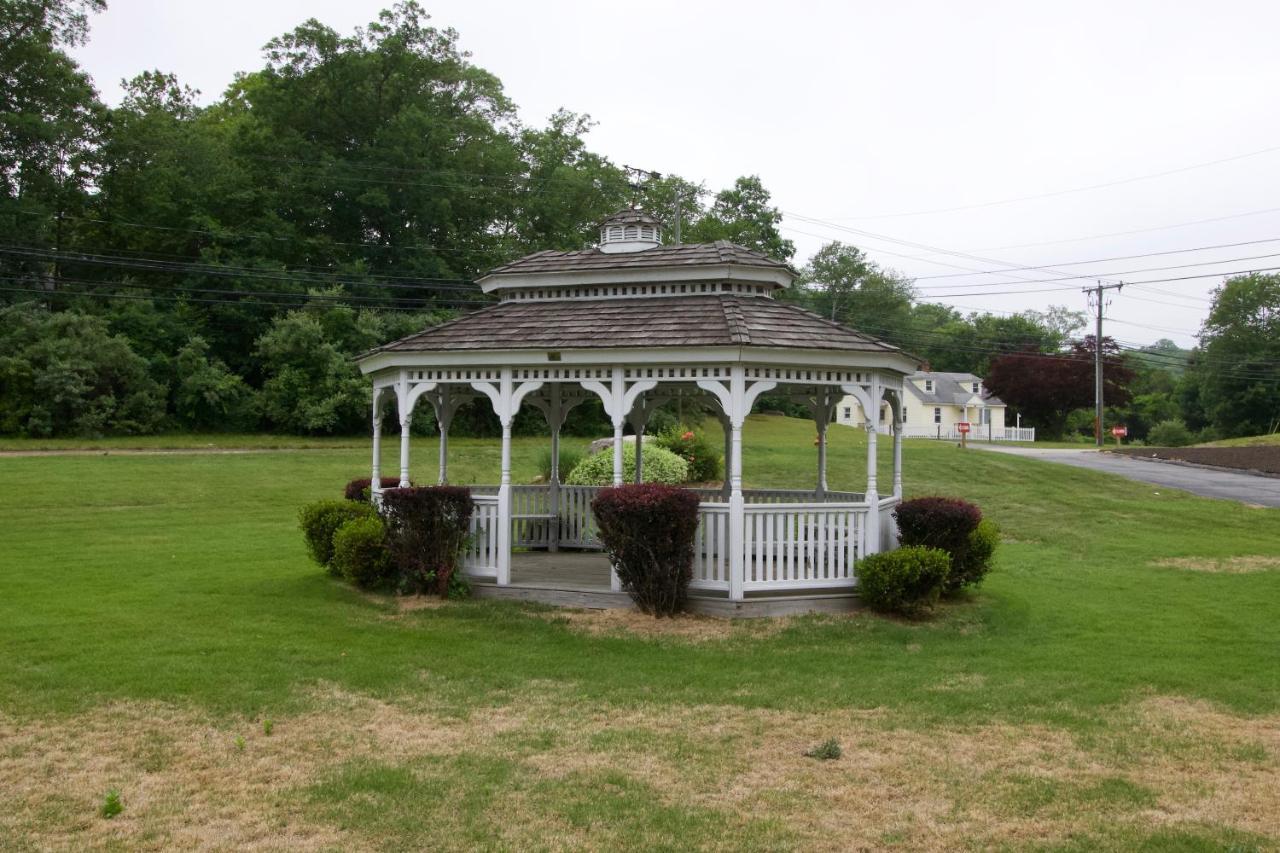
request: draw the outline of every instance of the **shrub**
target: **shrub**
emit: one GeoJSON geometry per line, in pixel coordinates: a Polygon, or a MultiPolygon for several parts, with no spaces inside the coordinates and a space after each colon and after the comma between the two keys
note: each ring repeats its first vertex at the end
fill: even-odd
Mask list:
{"type": "Polygon", "coordinates": [[[685,460],[688,466],[687,480],[693,482],[706,482],[718,480],[722,475],[722,454],[702,431],[686,430],[677,425],[658,434],[653,444],[664,449],[669,450],[685,460]]]}
{"type": "Polygon", "coordinates": [[[953,555],[967,545],[969,535],[978,525],[982,519],[981,511],[976,505],[958,498],[938,497],[923,497],[903,502],[895,510],[900,542],[905,545],[941,548],[953,555]]]}
{"type": "MultiPolygon", "coordinates": [[[[371,497],[371,491],[372,478],[367,477],[354,479],[348,482],[344,490],[344,499],[355,501],[369,501],[371,497]]],[[[380,483],[383,490],[399,488],[399,477],[380,477],[380,483]]]]}
{"type": "Polygon", "coordinates": [[[358,587],[365,589],[386,585],[394,578],[394,568],[386,541],[386,526],[381,516],[375,515],[345,521],[333,534],[333,549],[332,566],[334,572],[358,587]]]}
{"type": "Polygon", "coordinates": [[[968,586],[979,584],[990,570],[993,556],[999,541],[999,530],[995,523],[984,518],[969,535],[965,547],[951,554],[951,567],[944,593],[953,594],[968,586]]]}
{"type": "Polygon", "coordinates": [[[1161,421],[1150,429],[1147,439],[1149,445],[1167,447],[1182,447],[1193,443],[1194,437],[1183,421],[1176,419],[1161,421]]]}
{"type": "MultiPolygon", "coordinates": [[[[584,456],[583,452],[575,447],[566,447],[562,445],[559,452],[559,482],[564,483],[572,470],[581,462],[584,456]]],[[[539,469],[543,482],[549,482],[551,473],[552,455],[550,448],[544,448],[539,457],[539,469]]]]}
{"type": "MultiPolygon", "coordinates": [[[[670,451],[650,444],[643,448],[643,474],[645,482],[676,485],[688,480],[688,465],[685,460],[670,451]]],[[[584,459],[572,469],[564,481],[567,485],[604,486],[613,484],[613,449],[609,447],[584,459]]],[[[632,482],[635,476],[634,446],[624,447],[623,460],[623,482],[632,482]]]]}
{"type": "Polygon", "coordinates": [[[428,592],[444,596],[449,594],[459,561],[469,535],[469,525],[474,506],[468,489],[463,487],[435,486],[388,489],[383,494],[383,506],[387,520],[387,540],[402,592],[428,592]]]}
{"type": "Polygon", "coordinates": [[[858,563],[856,569],[859,596],[867,605],[876,610],[916,616],[932,608],[939,598],[946,583],[950,568],[950,556],[941,549],[917,546],[906,546],[893,551],[869,555],[858,563]]]}
{"type": "Polygon", "coordinates": [[[376,510],[369,504],[343,500],[322,500],[303,506],[299,512],[299,523],[304,535],[310,554],[317,563],[330,569],[331,573],[335,573],[332,566],[334,533],[344,523],[354,519],[376,515],[376,510]]]}
{"type": "Polygon", "coordinates": [[[682,609],[685,603],[692,570],[694,536],[698,525],[698,497],[694,492],[665,485],[649,483],[602,489],[592,503],[600,538],[625,589],[643,612],[659,617],[672,615],[682,609]]]}

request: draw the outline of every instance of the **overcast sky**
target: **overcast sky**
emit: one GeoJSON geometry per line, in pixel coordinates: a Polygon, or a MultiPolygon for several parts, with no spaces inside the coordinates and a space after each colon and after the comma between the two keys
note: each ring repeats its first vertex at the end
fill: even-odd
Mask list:
{"type": "MultiPolygon", "coordinates": [[[[1280,64],[1273,39],[1280,30],[1280,4],[1272,2],[901,2],[615,2],[444,0],[424,3],[436,25],[456,28],[475,62],[500,76],[526,123],[541,123],[559,106],[591,114],[599,123],[589,143],[615,162],[674,172],[719,189],[741,174],[759,174],[786,216],[786,234],[797,243],[799,265],[823,243],[836,238],[865,248],[880,263],[915,277],[922,296],[966,308],[1011,312],[1057,304],[1084,310],[1081,274],[1135,282],[1280,266],[1280,64]],[[928,278],[1003,267],[1058,266],[1059,271],[928,278]],[[1113,258],[1250,241],[1272,242],[1127,260],[1113,258]],[[1060,279],[1034,286],[1024,279],[1060,279]]],[[[344,33],[376,16],[381,0],[110,0],[110,10],[94,19],[91,42],[74,52],[110,103],[119,101],[119,80],[151,67],[171,72],[213,101],[237,72],[262,66],[261,45],[312,16],[344,33]]],[[[1164,336],[1189,346],[1203,318],[1216,277],[1129,286],[1112,300],[1108,332],[1124,342],[1145,343],[1164,336]]]]}

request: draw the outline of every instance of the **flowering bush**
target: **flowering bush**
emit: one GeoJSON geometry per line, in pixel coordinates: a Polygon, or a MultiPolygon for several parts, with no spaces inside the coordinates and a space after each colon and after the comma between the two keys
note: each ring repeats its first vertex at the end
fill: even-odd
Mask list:
{"type": "MultiPolygon", "coordinates": [[[[367,477],[354,479],[348,482],[344,490],[344,496],[347,500],[366,501],[370,500],[372,479],[367,477]]],[[[384,490],[399,487],[399,477],[380,477],[380,488],[384,490]]]]}
{"type": "Polygon", "coordinates": [[[455,597],[460,594],[458,566],[468,538],[470,521],[474,506],[469,490],[463,487],[438,486],[389,489],[383,493],[390,553],[397,569],[400,590],[408,593],[431,592],[444,596],[455,597]]]}
{"type": "Polygon", "coordinates": [[[706,482],[718,480],[722,475],[722,455],[703,433],[675,426],[659,434],[655,439],[654,444],[670,451],[684,459],[688,466],[687,481],[692,482],[706,482]]]}
{"type": "MultiPolygon", "coordinates": [[[[677,485],[688,480],[689,467],[685,460],[670,451],[651,443],[643,448],[642,478],[647,482],[677,485]]],[[[600,486],[611,485],[613,481],[613,448],[607,448],[579,462],[564,480],[566,485],[600,486]]],[[[623,482],[632,482],[635,478],[634,446],[626,446],[623,453],[623,482]]]]}

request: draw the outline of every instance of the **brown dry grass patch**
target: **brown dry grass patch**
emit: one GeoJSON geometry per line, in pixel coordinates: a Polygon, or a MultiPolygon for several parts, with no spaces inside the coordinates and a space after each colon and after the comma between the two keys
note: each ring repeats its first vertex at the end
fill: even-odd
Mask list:
{"type": "Polygon", "coordinates": [[[1164,568],[1172,568],[1187,571],[1233,574],[1243,574],[1280,569],[1280,556],[1262,555],[1245,555],[1221,558],[1196,557],[1170,558],[1155,561],[1152,565],[1164,568]]]}
{"type": "Polygon", "coordinates": [[[559,610],[552,612],[536,611],[538,615],[550,621],[567,625],[572,630],[591,635],[610,635],[659,639],[676,639],[689,642],[702,642],[740,637],[765,637],[784,630],[791,622],[790,617],[754,620],[721,618],[703,615],[682,613],[671,617],[657,618],[629,608],[613,608],[594,610],[559,610]]]}
{"type": "MultiPolygon", "coordinates": [[[[610,828],[576,825],[556,809],[555,787],[618,772],[648,787],[664,806],[698,808],[721,816],[733,831],[746,832],[752,819],[777,821],[795,845],[810,849],[878,849],[891,843],[922,850],[1051,843],[1102,828],[1144,831],[1187,824],[1209,825],[1280,839],[1280,716],[1245,718],[1182,699],[1154,698],[1111,713],[1103,735],[1083,735],[1044,725],[993,724],[918,728],[902,727],[886,709],[808,713],[720,706],[616,708],[570,700],[563,684],[540,684],[509,704],[477,709],[464,718],[333,691],[315,697],[320,710],[277,720],[269,737],[256,720],[215,721],[200,712],[160,704],[122,703],[54,722],[0,718],[0,789],[8,794],[0,818],[0,836],[37,848],[78,849],[118,845],[133,849],[373,849],[394,841],[359,826],[343,828],[328,823],[296,793],[350,761],[400,763],[471,755],[515,761],[520,781],[482,827],[496,843],[513,847],[607,847],[610,828]],[[804,751],[829,738],[840,741],[845,755],[835,762],[805,758],[804,751]],[[120,788],[126,812],[109,822],[96,813],[109,788],[120,788]],[[1099,802],[1088,798],[1109,784],[1141,793],[1133,800],[1099,802]]],[[[689,847],[728,847],[742,836],[689,838],[689,847]]],[[[450,823],[423,814],[423,832],[451,832],[450,823]]],[[[450,846],[458,836],[432,837],[432,846],[450,846]]]]}

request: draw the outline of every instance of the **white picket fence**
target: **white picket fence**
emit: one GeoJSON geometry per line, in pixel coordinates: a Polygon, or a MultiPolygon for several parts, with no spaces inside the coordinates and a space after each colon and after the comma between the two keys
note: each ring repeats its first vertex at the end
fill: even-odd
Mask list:
{"type": "MultiPolygon", "coordinates": [[[[1035,428],[997,427],[975,423],[971,425],[971,429],[967,437],[969,441],[1002,441],[1035,442],[1035,428]]],[[[961,435],[954,425],[934,425],[930,426],[903,426],[903,438],[926,438],[938,440],[960,441],[961,435]]],[[[891,426],[881,426],[876,430],[883,434],[891,434],[891,426]]]]}
{"type": "MultiPolygon", "coordinates": [[[[810,490],[750,490],[745,492],[744,545],[744,589],[749,590],[778,590],[848,586],[855,584],[853,565],[866,551],[866,528],[872,510],[859,493],[828,492],[820,502],[810,490]]],[[[512,486],[512,543],[514,547],[547,548],[556,532],[559,546],[593,549],[601,547],[590,505],[599,487],[560,486],[558,520],[550,516],[550,492],[547,486],[512,486]]],[[[720,490],[696,490],[701,498],[691,588],[723,591],[729,589],[729,506],[720,490]]],[[[464,559],[465,572],[478,577],[495,577],[497,564],[497,487],[472,487],[475,510],[471,524],[471,541],[464,559]]],[[[874,522],[883,524],[896,499],[880,499],[874,522]]],[[[891,529],[882,530],[882,542],[889,533],[891,529]]]]}

